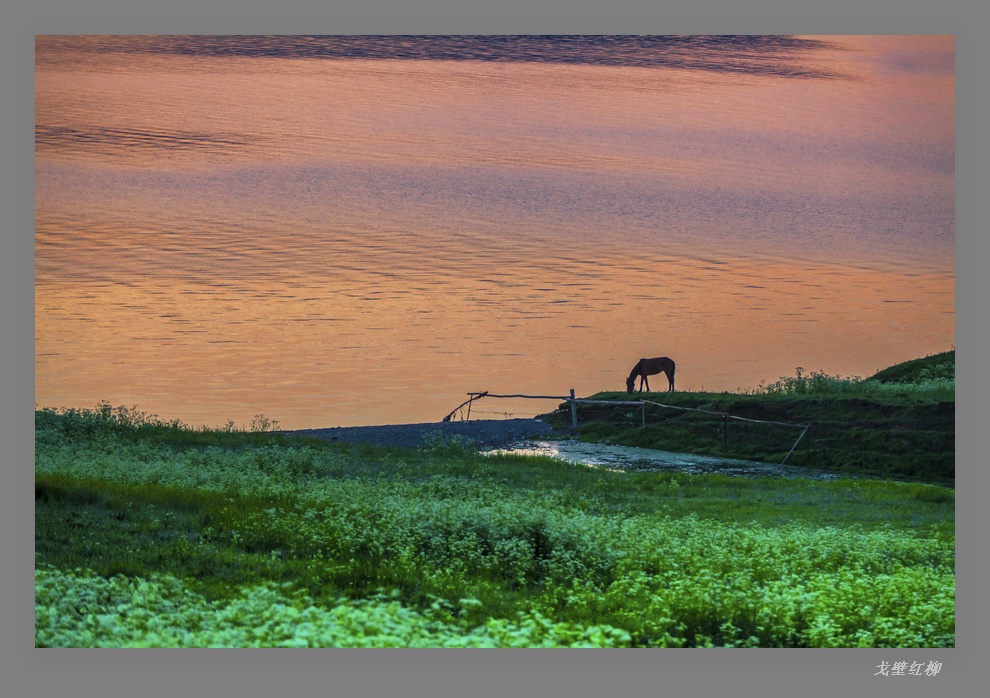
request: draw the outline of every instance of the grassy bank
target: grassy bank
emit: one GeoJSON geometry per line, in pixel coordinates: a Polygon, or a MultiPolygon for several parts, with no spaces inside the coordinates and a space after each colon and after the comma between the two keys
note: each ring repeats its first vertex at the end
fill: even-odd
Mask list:
{"type": "MultiPolygon", "coordinates": [[[[811,467],[847,473],[948,484],[955,480],[955,359],[953,350],[894,366],[866,379],[830,376],[822,372],[807,374],[799,370],[795,377],[785,378],[747,393],[599,393],[589,399],[621,402],[643,398],[666,405],[647,405],[645,419],[639,407],[586,405],[579,406],[579,439],[768,462],[811,467]]],[[[562,430],[571,426],[570,407],[564,403],[558,411],[542,417],[562,430]]]]}
{"type": "Polygon", "coordinates": [[[266,431],[263,419],[253,431],[195,429],[104,404],[91,411],[43,409],[36,412],[36,645],[45,646],[948,646],[954,645],[954,492],[936,485],[858,480],[824,482],[613,472],[537,458],[481,456],[464,441],[432,439],[418,449],[380,449],[287,438],[266,431]]]}

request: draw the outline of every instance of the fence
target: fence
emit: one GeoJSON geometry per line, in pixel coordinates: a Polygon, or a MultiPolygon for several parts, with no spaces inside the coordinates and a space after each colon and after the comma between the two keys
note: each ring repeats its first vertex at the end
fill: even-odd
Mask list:
{"type": "Polygon", "coordinates": [[[766,420],[760,420],[736,416],[725,412],[665,404],[651,400],[618,401],[608,400],[593,400],[575,397],[575,390],[571,388],[569,396],[530,395],[520,394],[494,394],[487,391],[467,393],[468,399],[441,420],[449,423],[455,414],[467,407],[466,420],[470,420],[472,403],[484,397],[497,398],[556,400],[569,402],[571,411],[572,428],[577,429],[578,421],[577,404],[603,405],[615,407],[626,406],[640,407],[642,411],[642,425],[646,427],[646,405],[653,405],[669,409],[688,411],[711,415],[721,418],[723,423],[723,438],[728,441],[728,420],[734,420],[758,424],[764,424],[790,428],[801,428],[801,432],[782,461],[781,466],[787,461],[813,424],[799,424],[766,420]]]}

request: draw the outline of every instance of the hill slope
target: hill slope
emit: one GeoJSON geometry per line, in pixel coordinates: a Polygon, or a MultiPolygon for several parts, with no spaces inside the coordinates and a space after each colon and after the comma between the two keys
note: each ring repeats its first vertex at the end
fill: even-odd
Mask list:
{"type": "MultiPolygon", "coordinates": [[[[816,374],[787,378],[752,393],[600,393],[588,399],[612,401],[648,400],[646,407],[581,405],[578,410],[580,439],[684,452],[798,465],[849,473],[950,484],[954,481],[955,451],[954,351],[894,365],[865,380],[845,379],[816,374]]],[[[570,427],[570,408],[566,403],[542,418],[560,429],[570,427]]]]}

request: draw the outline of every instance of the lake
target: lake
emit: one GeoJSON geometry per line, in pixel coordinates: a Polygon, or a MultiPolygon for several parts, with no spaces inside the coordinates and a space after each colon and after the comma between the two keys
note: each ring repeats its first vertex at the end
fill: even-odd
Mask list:
{"type": "MultiPolygon", "coordinates": [[[[39,36],[36,40],[35,299],[35,397],[37,406],[90,408],[104,400],[196,426],[247,425],[259,414],[291,429],[438,421],[475,391],[553,395],[620,390],[638,358],[666,355],[676,359],[678,390],[749,390],[802,370],[861,377],[902,361],[949,349],[955,345],[954,48],[953,37],[271,37],[39,36]]],[[[493,400],[472,406],[477,417],[530,416],[556,407],[552,401],[493,400]]]]}

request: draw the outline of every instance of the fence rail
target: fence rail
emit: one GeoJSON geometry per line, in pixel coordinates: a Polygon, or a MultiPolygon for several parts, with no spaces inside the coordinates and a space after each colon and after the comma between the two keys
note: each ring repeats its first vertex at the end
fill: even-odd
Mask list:
{"type": "Polygon", "coordinates": [[[577,404],[592,404],[612,406],[633,406],[642,408],[642,426],[646,426],[646,405],[655,405],[663,408],[702,413],[723,418],[723,435],[727,442],[728,435],[727,423],[729,419],[747,422],[803,429],[780,464],[785,463],[812,426],[812,423],[802,424],[747,418],[729,414],[724,412],[666,404],[651,400],[618,401],[608,400],[594,400],[575,397],[575,390],[571,388],[569,396],[510,394],[495,394],[488,391],[466,393],[470,397],[441,420],[448,423],[457,412],[466,406],[467,410],[466,420],[470,420],[471,404],[484,397],[499,399],[535,399],[567,401],[571,406],[572,428],[577,429],[578,424],[577,411],[577,404]]]}

